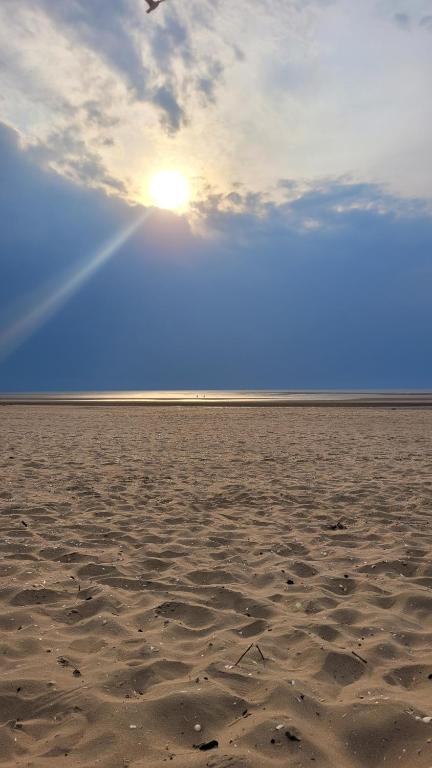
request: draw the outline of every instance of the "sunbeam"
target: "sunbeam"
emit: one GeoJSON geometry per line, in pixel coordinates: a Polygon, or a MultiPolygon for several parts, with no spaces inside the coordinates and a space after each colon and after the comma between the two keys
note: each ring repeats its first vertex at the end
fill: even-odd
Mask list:
{"type": "Polygon", "coordinates": [[[20,316],[10,322],[4,329],[0,329],[0,361],[10,354],[32,335],[53,316],[84,283],[124,245],[149,216],[151,211],[147,210],[120,232],[116,234],[106,243],[88,260],[77,267],[57,282],[55,286],[45,290],[42,295],[29,301],[26,309],[20,312],[20,316]]]}

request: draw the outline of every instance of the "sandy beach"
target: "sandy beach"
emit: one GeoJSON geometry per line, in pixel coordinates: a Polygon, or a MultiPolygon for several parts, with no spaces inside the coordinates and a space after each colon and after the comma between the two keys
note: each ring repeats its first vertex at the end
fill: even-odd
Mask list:
{"type": "Polygon", "coordinates": [[[158,408],[35,406],[0,407],[0,544],[0,763],[8,768],[73,766],[113,768],[154,768],[170,763],[177,768],[331,768],[432,767],[432,409],[423,408],[158,408]]]}

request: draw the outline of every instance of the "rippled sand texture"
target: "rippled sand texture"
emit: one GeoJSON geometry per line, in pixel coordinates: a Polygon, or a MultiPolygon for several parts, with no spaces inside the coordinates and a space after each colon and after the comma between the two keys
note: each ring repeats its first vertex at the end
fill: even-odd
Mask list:
{"type": "Polygon", "coordinates": [[[112,768],[163,766],[229,768],[303,767],[346,768],[392,767],[431,768],[432,760],[432,646],[431,496],[432,492],[432,410],[132,408],[1,407],[0,721],[0,763],[6,766],[102,766],[112,768]],[[219,747],[206,752],[192,747],[215,738],[219,747]],[[252,642],[249,652],[235,663],[252,642]]]}

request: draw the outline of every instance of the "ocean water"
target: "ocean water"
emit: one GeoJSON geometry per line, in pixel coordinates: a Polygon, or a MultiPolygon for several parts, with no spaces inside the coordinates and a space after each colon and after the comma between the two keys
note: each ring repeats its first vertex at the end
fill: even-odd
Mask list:
{"type": "Polygon", "coordinates": [[[299,391],[287,390],[161,390],[159,391],[51,392],[47,393],[8,393],[0,394],[0,404],[31,404],[104,405],[144,405],[237,406],[385,406],[401,407],[408,406],[432,406],[432,391],[299,391]]]}

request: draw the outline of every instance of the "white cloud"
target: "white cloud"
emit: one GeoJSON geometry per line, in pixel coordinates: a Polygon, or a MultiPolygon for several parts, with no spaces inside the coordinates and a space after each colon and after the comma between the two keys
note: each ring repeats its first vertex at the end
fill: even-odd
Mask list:
{"type": "Polygon", "coordinates": [[[168,0],[156,13],[146,16],[144,0],[93,1],[73,0],[63,3],[3,0],[0,10],[1,89],[0,118],[17,128],[25,139],[44,149],[43,157],[64,173],[136,199],[146,177],[160,166],[172,164],[225,193],[238,181],[251,191],[277,190],[278,178],[291,178],[301,182],[348,175],[359,181],[380,183],[399,195],[432,197],[432,140],[427,129],[432,117],[432,51],[430,31],[424,20],[432,15],[432,0],[384,0],[303,2],[294,0],[264,0],[260,2],[217,0],[168,0]]]}

